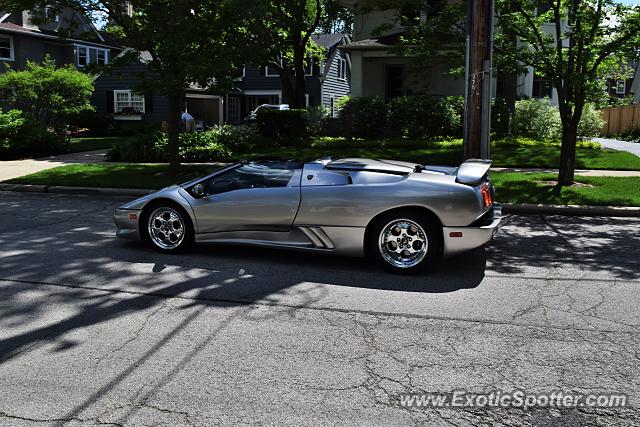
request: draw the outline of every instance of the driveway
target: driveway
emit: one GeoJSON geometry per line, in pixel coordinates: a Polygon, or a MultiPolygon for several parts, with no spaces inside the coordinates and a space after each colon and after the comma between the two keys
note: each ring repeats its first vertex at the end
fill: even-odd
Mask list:
{"type": "Polygon", "coordinates": [[[221,424],[348,425],[530,425],[563,426],[640,424],[640,408],[491,408],[403,407],[395,403],[399,393],[515,391],[540,394],[560,390],[582,393],[623,393],[636,405],[640,396],[640,257],[640,242],[637,238],[640,219],[521,216],[507,216],[498,236],[489,246],[441,263],[428,274],[401,276],[384,273],[363,260],[242,247],[208,246],[182,256],[160,254],[141,244],[115,239],[111,212],[124,199],[0,192],[0,425],[217,425],[221,424]]]}
{"type": "Polygon", "coordinates": [[[612,139],[602,138],[592,138],[590,139],[601,144],[606,148],[619,151],[626,151],[640,157],[640,143],[636,143],[625,141],[612,139]]]}
{"type": "Polygon", "coordinates": [[[104,162],[108,151],[107,149],[93,151],[67,154],[35,159],[30,159],[6,161],[0,161],[0,182],[49,169],[70,164],[79,163],[97,163],[104,162]]]}

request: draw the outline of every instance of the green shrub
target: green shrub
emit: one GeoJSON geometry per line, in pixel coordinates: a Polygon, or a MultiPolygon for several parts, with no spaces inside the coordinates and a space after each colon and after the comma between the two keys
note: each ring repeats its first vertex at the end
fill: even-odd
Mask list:
{"type": "Polygon", "coordinates": [[[518,135],[527,136],[539,139],[552,139],[561,137],[561,125],[559,112],[557,108],[551,105],[548,99],[527,99],[516,102],[516,111],[514,119],[514,132],[518,135]]]}
{"type": "Polygon", "coordinates": [[[331,111],[326,107],[321,105],[308,108],[307,121],[307,128],[308,132],[312,135],[319,135],[322,131],[331,111]]]}
{"type": "Polygon", "coordinates": [[[69,117],[67,124],[71,127],[80,130],[88,130],[87,134],[91,136],[113,136],[115,131],[114,121],[111,115],[98,113],[91,111],[84,111],[69,117]]]}
{"type": "Polygon", "coordinates": [[[5,159],[28,157],[40,157],[63,153],[68,151],[68,141],[62,136],[52,132],[44,126],[32,120],[24,112],[17,110],[11,110],[6,113],[0,112],[0,158],[5,159]]]}
{"type": "Polygon", "coordinates": [[[578,136],[583,137],[591,137],[598,136],[601,130],[605,123],[600,114],[595,108],[593,104],[586,104],[584,108],[578,127],[578,136]]]}
{"type": "Polygon", "coordinates": [[[79,71],[72,65],[57,68],[55,63],[48,55],[42,63],[28,61],[24,70],[8,70],[0,75],[0,99],[12,108],[21,110],[30,115],[32,120],[48,127],[62,128],[68,116],[77,114],[82,111],[92,111],[93,107],[89,102],[94,89],[92,76],[79,71]]]}
{"type": "Polygon", "coordinates": [[[462,124],[464,108],[464,101],[461,97],[423,96],[398,97],[390,101],[389,106],[388,127],[394,136],[413,138],[429,138],[446,136],[450,137],[462,135],[462,124]]]}
{"type": "Polygon", "coordinates": [[[288,137],[301,137],[306,133],[308,121],[308,112],[302,109],[282,110],[274,110],[260,109],[257,115],[257,124],[259,132],[264,136],[269,137],[281,138],[288,137]]]}
{"type": "Polygon", "coordinates": [[[387,105],[383,99],[378,97],[360,97],[350,99],[344,103],[339,114],[344,123],[345,129],[347,136],[366,138],[379,138],[384,136],[387,131],[387,122],[388,110],[387,105]]]}
{"type": "MultiPolygon", "coordinates": [[[[231,156],[234,149],[238,149],[244,145],[249,144],[255,133],[247,127],[220,126],[205,132],[185,132],[180,134],[180,143],[179,152],[182,162],[207,162],[228,160],[231,156]]],[[[168,162],[168,134],[158,131],[152,134],[133,136],[115,144],[108,154],[108,161],[131,162],[168,162]]]]}

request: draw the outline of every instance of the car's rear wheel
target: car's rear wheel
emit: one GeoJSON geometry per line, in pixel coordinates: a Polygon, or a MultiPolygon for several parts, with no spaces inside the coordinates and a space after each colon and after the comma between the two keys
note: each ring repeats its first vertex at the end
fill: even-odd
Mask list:
{"type": "Polygon", "coordinates": [[[442,241],[441,237],[442,230],[439,224],[425,216],[415,212],[397,212],[383,217],[376,221],[368,236],[368,254],[372,255],[385,269],[398,273],[411,273],[421,270],[433,262],[441,253],[442,241]]]}
{"type": "Polygon", "coordinates": [[[146,233],[149,240],[155,248],[163,252],[176,253],[183,252],[192,245],[194,236],[193,228],[190,220],[184,210],[176,206],[159,204],[151,207],[148,211],[148,215],[145,215],[146,229],[146,233]]]}

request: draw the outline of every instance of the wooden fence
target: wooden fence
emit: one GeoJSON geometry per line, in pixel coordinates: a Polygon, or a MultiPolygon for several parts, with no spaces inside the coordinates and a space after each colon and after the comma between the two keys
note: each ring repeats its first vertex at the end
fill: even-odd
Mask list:
{"type": "Polygon", "coordinates": [[[600,110],[600,113],[604,121],[606,122],[601,131],[601,136],[610,136],[640,129],[640,104],[634,104],[625,106],[615,107],[600,110]]]}

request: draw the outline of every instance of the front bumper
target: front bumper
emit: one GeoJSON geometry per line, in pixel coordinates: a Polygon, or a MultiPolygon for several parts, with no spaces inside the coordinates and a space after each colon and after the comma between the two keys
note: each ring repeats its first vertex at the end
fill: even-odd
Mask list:
{"type": "Polygon", "coordinates": [[[444,256],[451,256],[479,247],[490,241],[497,232],[500,223],[502,218],[502,209],[500,204],[494,204],[490,211],[490,217],[487,218],[486,225],[475,225],[463,227],[443,227],[444,247],[444,256]]]}
{"type": "Polygon", "coordinates": [[[141,236],[140,237],[139,225],[140,217],[142,210],[128,209],[117,208],[114,213],[114,221],[117,228],[116,236],[119,237],[134,240],[140,240],[141,236]]]}

